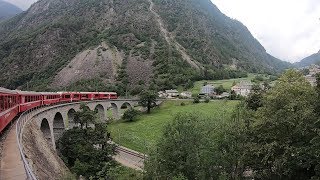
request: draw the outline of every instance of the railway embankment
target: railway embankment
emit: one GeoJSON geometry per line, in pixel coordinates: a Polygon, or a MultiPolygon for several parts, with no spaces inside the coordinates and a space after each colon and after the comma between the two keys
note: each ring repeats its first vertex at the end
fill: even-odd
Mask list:
{"type": "Polygon", "coordinates": [[[64,163],[57,153],[47,141],[44,137],[43,134],[37,125],[34,122],[27,124],[24,130],[22,139],[23,143],[23,147],[26,158],[34,173],[38,179],[62,179],[64,175],[70,172],[64,163]]]}

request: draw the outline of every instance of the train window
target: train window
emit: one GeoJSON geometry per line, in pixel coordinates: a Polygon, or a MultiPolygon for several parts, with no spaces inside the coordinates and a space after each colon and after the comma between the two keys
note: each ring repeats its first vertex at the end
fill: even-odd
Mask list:
{"type": "Polygon", "coordinates": [[[4,96],[1,95],[0,98],[0,112],[4,110],[4,96]]]}
{"type": "Polygon", "coordinates": [[[83,94],[85,95],[81,95],[83,96],[81,97],[88,98],[88,94],[83,94]]]}
{"type": "Polygon", "coordinates": [[[72,96],[69,95],[65,95],[65,98],[70,98],[72,96]]]}
{"type": "Polygon", "coordinates": [[[110,95],[106,94],[103,96],[107,97],[110,95]]]}
{"type": "Polygon", "coordinates": [[[99,95],[100,94],[95,94],[95,97],[98,97],[99,95]]]}
{"type": "Polygon", "coordinates": [[[79,98],[79,94],[74,94],[74,98],[79,98]]]}

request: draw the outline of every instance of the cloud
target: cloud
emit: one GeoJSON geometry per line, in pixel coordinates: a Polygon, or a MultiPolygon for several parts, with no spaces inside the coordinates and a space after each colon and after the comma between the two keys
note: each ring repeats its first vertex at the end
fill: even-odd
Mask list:
{"type": "Polygon", "coordinates": [[[23,10],[27,10],[31,5],[32,4],[38,0],[3,0],[13,4],[17,6],[23,10]]]}
{"type": "Polygon", "coordinates": [[[230,17],[238,20],[245,24],[251,32],[260,42],[266,49],[271,54],[283,60],[294,62],[298,61],[320,50],[320,0],[305,0],[301,1],[283,0],[222,0],[211,0],[225,14],[230,17]]]}

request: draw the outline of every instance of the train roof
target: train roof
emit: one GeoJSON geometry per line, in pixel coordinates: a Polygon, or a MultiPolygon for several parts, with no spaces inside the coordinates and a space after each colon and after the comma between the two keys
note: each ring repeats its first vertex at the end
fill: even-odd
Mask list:
{"type": "Polygon", "coordinates": [[[17,90],[16,92],[20,95],[41,95],[41,93],[40,92],[30,91],[23,91],[17,90]]]}
{"type": "Polygon", "coordinates": [[[55,92],[40,92],[41,95],[61,95],[59,93],[55,92]]]}
{"type": "Polygon", "coordinates": [[[17,91],[15,90],[11,90],[4,88],[0,87],[0,93],[4,93],[13,94],[17,94],[17,91]]]}

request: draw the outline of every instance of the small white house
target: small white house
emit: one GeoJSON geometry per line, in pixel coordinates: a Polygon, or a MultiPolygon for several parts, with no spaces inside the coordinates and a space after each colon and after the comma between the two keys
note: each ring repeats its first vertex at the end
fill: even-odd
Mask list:
{"type": "Polygon", "coordinates": [[[192,92],[189,92],[185,91],[181,93],[180,96],[180,97],[185,98],[192,98],[192,92]]]}
{"type": "Polygon", "coordinates": [[[171,90],[173,89],[169,90],[165,90],[165,92],[168,98],[172,98],[177,97],[179,96],[179,92],[176,90],[171,90]]]}
{"type": "Polygon", "coordinates": [[[240,83],[232,87],[231,90],[235,92],[238,95],[244,96],[244,97],[248,96],[252,89],[253,84],[249,82],[245,81],[241,81],[240,83]]]}

